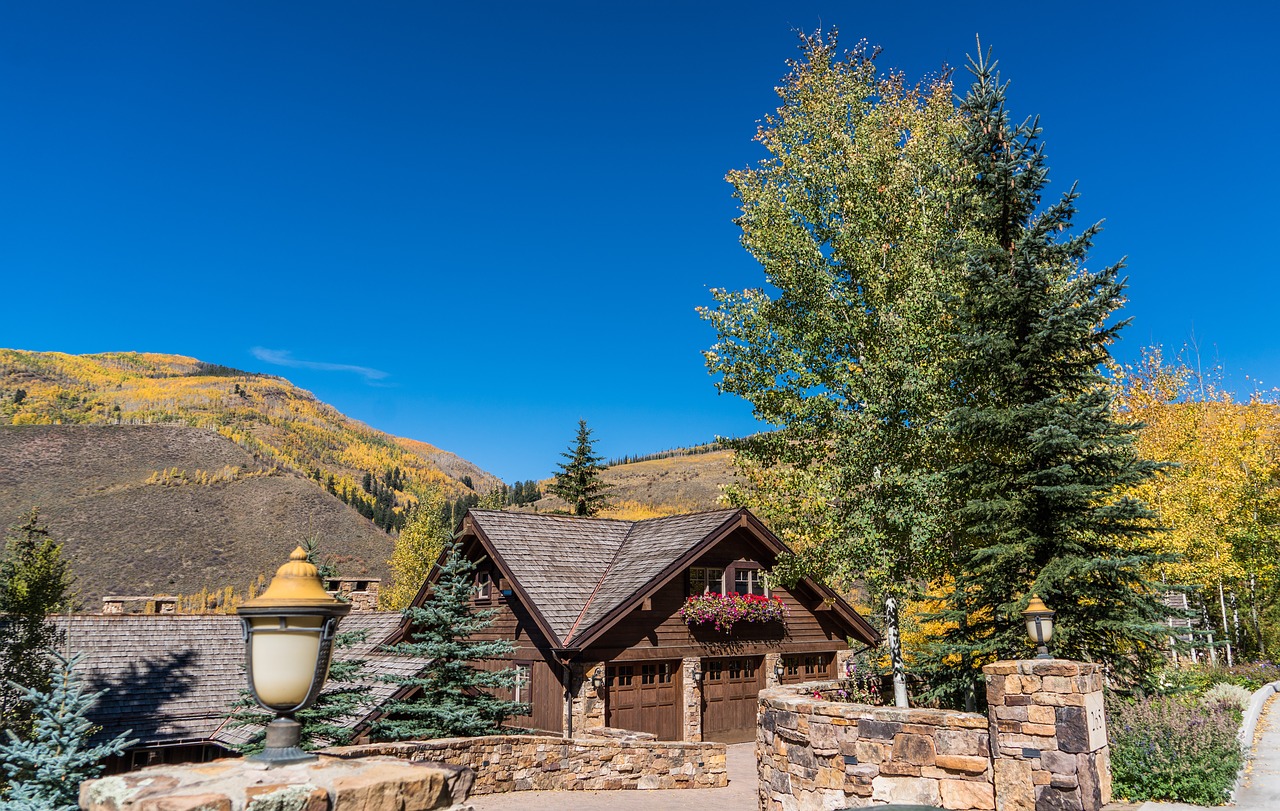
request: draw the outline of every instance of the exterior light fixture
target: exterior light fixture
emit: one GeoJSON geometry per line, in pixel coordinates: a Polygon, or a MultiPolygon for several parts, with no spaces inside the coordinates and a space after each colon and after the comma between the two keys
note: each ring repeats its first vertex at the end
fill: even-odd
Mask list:
{"type": "Polygon", "coordinates": [[[590,683],[593,689],[597,691],[597,692],[604,688],[606,681],[599,669],[596,669],[590,678],[590,683]]]}
{"type": "Polygon", "coordinates": [[[317,760],[316,756],[302,750],[299,745],[301,726],[292,716],[313,704],[320,693],[328,673],[334,636],[340,619],[350,611],[351,605],[335,599],[325,592],[316,567],[308,562],[305,550],[298,546],[290,556],[290,561],[279,568],[268,587],[262,594],[238,607],[237,614],[242,618],[246,655],[246,668],[250,691],[259,705],[278,716],[266,727],[265,750],[247,759],[265,764],[268,768],[317,760]]]}
{"type": "Polygon", "coordinates": [[[850,679],[853,678],[856,673],[856,664],[853,659],[848,659],[844,664],[845,676],[850,679]]]}
{"type": "Polygon", "coordinates": [[[691,677],[695,684],[700,686],[704,680],[705,674],[699,667],[695,667],[691,673],[691,677]]]}
{"type": "Polygon", "coordinates": [[[1033,594],[1030,598],[1028,608],[1022,612],[1029,638],[1037,645],[1037,659],[1045,659],[1052,658],[1048,652],[1047,645],[1053,634],[1053,619],[1056,612],[1049,609],[1039,597],[1033,594]]]}
{"type": "Polygon", "coordinates": [[[775,664],[773,670],[776,680],[780,685],[786,672],[786,668],[780,658],[775,664]]]}

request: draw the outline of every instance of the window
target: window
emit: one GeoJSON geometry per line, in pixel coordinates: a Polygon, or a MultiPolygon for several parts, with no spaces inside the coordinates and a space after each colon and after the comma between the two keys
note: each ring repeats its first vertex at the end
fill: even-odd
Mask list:
{"type": "Polygon", "coordinates": [[[513,700],[522,703],[531,703],[532,698],[531,683],[531,666],[524,664],[516,664],[515,669],[513,688],[513,700]]]}
{"type": "Polygon", "coordinates": [[[689,570],[690,595],[698,595],[706,593],[724,593],[724,568],[692,567],[689,570]]]}
{"type": "Polygon", "coordinates": [[[623,686],[628,686],[632,685],[633,673],[633,666],[629,665],[623,666],[609,666],[607,669],[607,678],[610,685],[623,686]]]}
{"type": "Polygon", "coordinates": [[[641,682],[644,686],[657,683],[658,665],[646,664],[642,666],[641,682]]]}
{"type": "Polygon", "coordinates": [[[764,596],[766,592],[761,570],[753,568],[736,568],[734,574],[735,592],[739,594],[764,596]]]}
{"type": "Polygon", "coordinates": [[[490,572],[485,571],[481,571],[476,573],[476,599],[479,601],[487,601],[491,599],[492,589],[492,584],[490,572]]]}

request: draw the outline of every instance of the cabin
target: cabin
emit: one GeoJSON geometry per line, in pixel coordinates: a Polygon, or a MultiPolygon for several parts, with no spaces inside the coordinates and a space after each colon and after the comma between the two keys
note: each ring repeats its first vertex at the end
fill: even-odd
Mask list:
{"type": "MultiPolygon", "coordinates": [[[[876,630],[835,592],[809,579],[788,588],[768,581],[767,572],[787,546],[746,509],[731,509],[652,519],[639,522],[485,510],[469,510],[457,535],[464,554],[476,564],[474,605],[497,611],[482,637],[510,639],[516,647],[509,659],[481,663],[487,669],[518,668],[512,698],[531,704],[531,715],[511,719],[512,725],[569,737],[611,730],[639,731],[667,740],[739,742],[754,739],[759,690],[780,684],[841,677],[854,653],[880,642],[876,630]],[[751,615],[717,629],[714,609],[747,605],[751,615]],[[707,610],[696,616],[690,598],[707,610]]],[[[430,577],[414,600],[421,606],[433,584],[430,577]]]]}

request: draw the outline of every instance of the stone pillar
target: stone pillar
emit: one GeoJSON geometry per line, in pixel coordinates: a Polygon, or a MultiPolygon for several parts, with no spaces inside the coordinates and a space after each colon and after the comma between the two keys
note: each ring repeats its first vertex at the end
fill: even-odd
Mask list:
{"type": "MultiPolygon", "coordinates": [[[[571,665],[572,681],[571,685],[572,699],[569,703],[572,714],[572,725],[573,737],[588,736],[605,726],[605,708],[604,691],[607,687],[598,691],[592,686],[591,679],[597,675],[603,680],[606,675],[606,665],[601,663],[588,666],[577,662],[571,665]]],[[[566,712],[564,729],[569,730],[569,719],[566,712]]]]}
{"type": "Polygon", "coordinates": [[[842,680],[848,678],[850,664],[854,661],[856,654],[852,649],[846,649],[835,652],[835,678],[842,680]]]}
{"type": "Polygon", "coordinates": [[[681,666],[682,702],[682,740],[689,742],[702,742],[702,685],[692,677],[695,671],[701,672],[701,659],[697,657],[684,657],[681,666]]]}
{"type": "Polygon", "coordinates": [[[997,811],[1097,811],[1111,800],[1111,780],[1100,665],[1056,659],[1039,659],[1019,661],[1002,661],[983,667],[986,680],[997,811]]]}
{"type": "Polygon", "coordinates": [[[763,662],[762,666],[765,670],[765,689],[770,689],[782,685],[776,675],[776,667],[782,657],[780,653],[775,652],[773,653],[766,653],[763,658],[763,662]]]}

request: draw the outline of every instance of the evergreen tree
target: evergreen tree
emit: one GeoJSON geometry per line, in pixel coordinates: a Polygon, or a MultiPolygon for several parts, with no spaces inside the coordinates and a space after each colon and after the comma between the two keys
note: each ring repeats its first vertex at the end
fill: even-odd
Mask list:
{"type": "Polygon", "coordinates": [[[509,640],[477,641],[473,637],[491,624],[495,610],[476,611],[473,607],[475,566],[462,555],[459,543],[451,542],[431,592],[421,607],[409,607],[404,613],[412,628],[409,640],[384,649],[388,652],[417,657],[427,663],[416,675],[387,679],[401,688],[413,688],[415,695],[406,700],[389,702],[384,708],[386,716],[375,725],[374,736],[382,740],[410,740],[495,734],[507,717],[529,713],[528,705],[497,697],[490,691],[510,689],[514,684],[515,670],[485,671],[474,666],[478,661],[509,656],[514,648],[509,640]]]}
{"type": "Polygon", "coordinates": [[[609,506],[607,496],[611,488],[600,479],[600,473],[606,468],[600,464],[604,458],[594,454],[592,432],[587,426],[585,420],[580,420],[574,445],[561,455],[568,461],[561,464],[548,491],[569,503],[572,514],[576,516],[594,516],[609,506]]]}
{"type": "Polygon", "coordinates": [[[1048,175],[1037,120],[1011,125],[995,63],[981,56],[970,64],[976,79],[961,107],[966,126],[958,144],[968,168],[966,267],[955,320],[959,347],[952,377],[968,397],[947,419],[959,453],[951,476],[963,505],[953,517],[962,550],[946,618],[952,629],[934,652],[940,691],[962,694],[977,679],[977,668],[997,658],[1024,658],[1032,653],[1020,614],[1034,592],[1057,612],[1052,649],[1057,656],[1106,663],[1118,677],[1135,677],[1152,665],[1167,631],[1161,621],[1168,613],[1144,575],[1155,558],[1138,550],[1138,541],[1153,529],[1154,513],[1122,492],[1152,476],[1161,465],[1139,460],[1132,447],[1138,426],[1117,420],[1102,368],[1125,321],[1110,321],[1124,303],[1121,263],[1092,272],[1084,264],[1098,224],[1070,236],[1077,195],[1074,186],[1052,205],[1038,210],[1048,175]]]}
{"type": "Polygon", "coordinates": [[[85,694],[75,669],[83,656],[78,655],[69,661],[56,653],[48,652],[53,659],[51,688],[47,691],[31,688],[22,689],[21,698],[28,706],[35,723],[31,736],[25,741],[11,729],[5,729],[7,743],[0,744],[0,766],[9,782],[8,790],[0,800],[0,811],[72,811],[78,807],[79,787],[82,781],[96,777],[102,770],[101,761],[112,755],[118,755],[137,741],[128,741],[126,732],[103,744],[90,747],[89,740],[95,728],[86,715],[103,693],[85,694]]]}
{"type": "Polygon", "coordinates": [[[46,690],[49,685],[52,664],[45,653],[57,646],[60,634],[48,618],[49,614],[71,606],[72,575],[62,555],[62,546],[54,541],[40,521],[38,511],[33,509],[21,525],[11,528],[0,564],[0,611],[4,632],[0,634],[0,725],[24,735],[29,725],[28,707],[21,697],[27,689],[46,690]]]}

